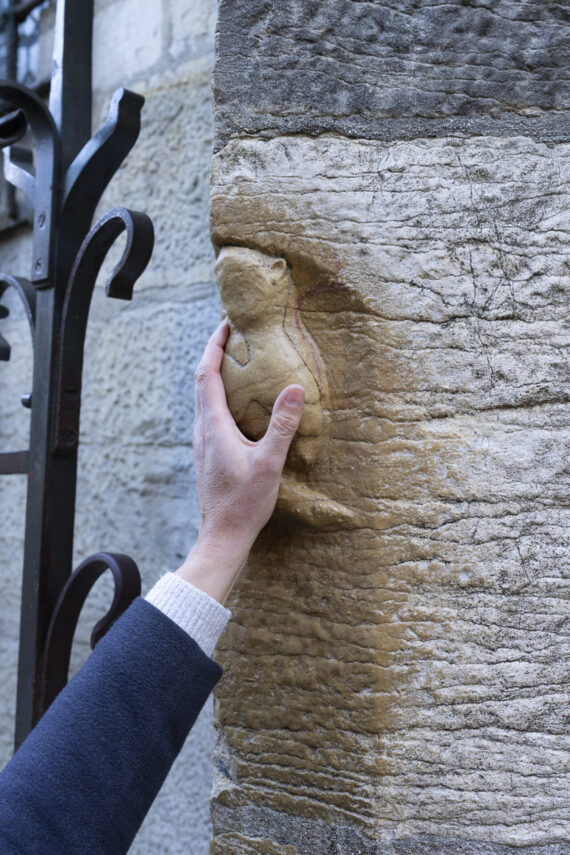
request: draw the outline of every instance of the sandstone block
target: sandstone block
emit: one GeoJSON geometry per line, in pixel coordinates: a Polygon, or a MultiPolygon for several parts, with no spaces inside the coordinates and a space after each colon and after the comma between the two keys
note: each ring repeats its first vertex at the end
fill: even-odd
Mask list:
{"type": "Polygon", "coordinates": [[[526,845],[529,852],[559,854],[570,838],[567,809],[570,744],[568,737],[568,458],[570,438],[568,399],[568,232],[564,215],[569,196],[570,146],[549,147],[522,137],[400,141],[353,140],[331,135],[230,141],[213,159],[212,234],[217,247],[244,247],[287,260],[299,313],[322,358],[327,379],[319,453],[300,470],[293,455],[284,478],[294,481],[257,545],[231,605],[235,617],[223,640],[222,661],[227,673],[219,688],[217,766],[213,805],[215,852],[258,853],[275,851],[358,853],[486,852],[498,855],[526,845]]]}

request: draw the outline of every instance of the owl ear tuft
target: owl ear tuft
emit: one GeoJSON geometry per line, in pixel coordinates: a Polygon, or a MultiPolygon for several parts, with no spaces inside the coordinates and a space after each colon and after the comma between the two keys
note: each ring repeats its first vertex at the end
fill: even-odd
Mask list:
{"type": "Polygon", "coordinates": [[[270,268],[271,273],[273,281],[277,282],[285,276],[287,272],[287,262],[282,258],[277,258],[272,261],[270,268]]]}

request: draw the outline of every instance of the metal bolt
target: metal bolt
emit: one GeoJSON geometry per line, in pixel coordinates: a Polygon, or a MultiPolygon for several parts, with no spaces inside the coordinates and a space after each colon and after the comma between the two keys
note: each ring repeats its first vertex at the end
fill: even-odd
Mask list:
{"type": "Polygon", "coordinates": [[[77,442],[78,436],[76,431],[72,429],[68,429],[65,433],[63,437],[63,441],[65,445],[70,446],[74,446],[77,442]]]}

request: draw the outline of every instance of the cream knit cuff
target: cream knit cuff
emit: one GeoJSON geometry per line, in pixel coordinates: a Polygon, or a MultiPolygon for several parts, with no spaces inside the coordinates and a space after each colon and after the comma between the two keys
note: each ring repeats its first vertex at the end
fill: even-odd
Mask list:
{"type": "Polygon", "coordinates": [[[231,612],[211,597],[174,573],[169,572],[160,579],[147,594],[145,599],[161,611],[192,637],[205,653],[211,657],[219,637],[231,616],[231,612]]]}

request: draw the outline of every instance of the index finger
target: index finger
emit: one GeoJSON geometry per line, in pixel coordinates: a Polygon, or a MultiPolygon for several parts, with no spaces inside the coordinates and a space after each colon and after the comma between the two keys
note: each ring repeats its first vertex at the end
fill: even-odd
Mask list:
{"type": "Polygon", "coordinates": [[[226,397],[220,370],[224,354],[224,348],[230,333],[229,321],[226,317],[211,335],[195,372],[195,388],[196,408],[197,412],[207,408],[213,411],[221,412],[227,410],[226,397]]]}
{"type": "Polygon", "coordinates": [[[224,353],[224,348],[229,336],[230,329],[228,317],[225,317],[211,335],[206,346],[199,364],[198,369],[202,368],[207,373],[211,371],[219,373],[224,353]]]}

